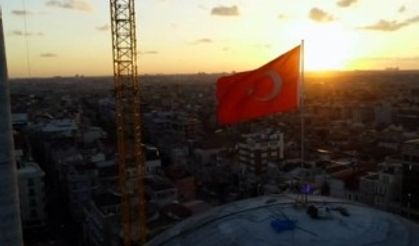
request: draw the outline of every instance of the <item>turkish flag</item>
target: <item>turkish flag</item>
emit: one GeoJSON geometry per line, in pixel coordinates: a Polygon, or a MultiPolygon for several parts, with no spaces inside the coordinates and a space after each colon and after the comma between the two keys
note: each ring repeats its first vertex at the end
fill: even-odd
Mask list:
{"type": "Polygon", "coordinates": [[[279,112],[291,111],[298,108],[299,102],[300,57],[300,45],[259,68],[255,70],[243,72],[219,78],[217,82],[217,93],[218,104],[217,111],[217,119],[219,124],[231,124],[279,112]]]}

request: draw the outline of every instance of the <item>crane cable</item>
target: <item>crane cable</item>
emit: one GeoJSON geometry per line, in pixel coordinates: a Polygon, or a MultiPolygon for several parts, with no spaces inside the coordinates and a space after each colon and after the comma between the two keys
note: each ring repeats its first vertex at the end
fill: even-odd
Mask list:
{"type": "Polygon", "coordinates": [[[29,34],[27,28],[27,17],[28,13],[26,9],[26,1],[24,0],[22,0],[23,14],[24,30],[23,35],[25,40],[26,56],[27,73],[27,77],[30,78],[31,78],[31,71],[30,54],[29,41],[28,36],[29,34]]]}

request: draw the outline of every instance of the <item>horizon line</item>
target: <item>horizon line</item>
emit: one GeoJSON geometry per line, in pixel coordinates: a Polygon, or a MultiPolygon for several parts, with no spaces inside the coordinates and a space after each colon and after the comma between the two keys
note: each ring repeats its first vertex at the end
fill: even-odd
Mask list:
{"type": "MultiPolygon", "coordinates": [[[[340,69],[313,70],[305,70],[305,73],[334,73],[357,72],[375,72],[396,73],[415,72],[419,72],[419,68],[417,69],[400,69],[396,70],[376,69],[354,69],[350,70],[340,69]]],[[[8,80],[25,79],[40,79],[63,78],[94,78],[107,77],[112,78],[113,76],[112,74],[106,75],[90,75],[77,74],[73,75],[61,75],[39,76],[33,76],[29,77],[25,76],[9,76],[8,80]]],[[[234,71],[232,72],[211,72],[177,73],[143,73],[138,75],[138,77],[151,76],[173,76],[208,75],[212,75],[233,74],[238,72],[234,71]]],[[[240,72],[242,71],[237,71],[240,72]]]]}

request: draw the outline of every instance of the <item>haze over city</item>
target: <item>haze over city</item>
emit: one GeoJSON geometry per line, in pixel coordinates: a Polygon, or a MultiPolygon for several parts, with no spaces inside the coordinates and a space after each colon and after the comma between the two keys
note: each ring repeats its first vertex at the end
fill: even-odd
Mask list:
{"type": "MultiPolygon", "coordinates": [[[[419,40],[419,6],[415,0],[397,1],[364,0],[298,1],[283,0],[249,1],[240,0],[230,1],[145,0],[136,2],[139,57],[139,74],[176,74],[181,73],[242,71],[256,68],[305,40],[305,66],[307,70],[381,70],[391,66],[406,70],[419,69],[419,46],[415,40],[419,40]]],[[[76,74],[91,76],[112,74],[110,22],[108,1],[94,0],[60,0],[26,1],[1,0],[4,22],[9,72],[10,77],[74,76],[76,74]]]]}

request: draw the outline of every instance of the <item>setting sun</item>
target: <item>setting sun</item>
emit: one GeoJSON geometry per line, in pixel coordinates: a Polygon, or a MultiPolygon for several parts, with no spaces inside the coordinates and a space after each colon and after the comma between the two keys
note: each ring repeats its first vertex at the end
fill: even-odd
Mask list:
{"type": "Polygon", "coordinates": [[[302,37],[304,37],[304,61],[306,70],[335,70],[344,69],[351,54],[351,49],[353,48],[355,40],[351,34],[340,27],[336,25],[330,25],[322,26],[311,25],[302,29],[302,37]]]}

